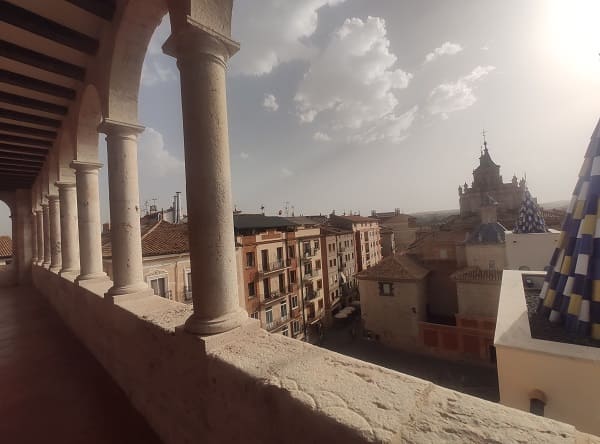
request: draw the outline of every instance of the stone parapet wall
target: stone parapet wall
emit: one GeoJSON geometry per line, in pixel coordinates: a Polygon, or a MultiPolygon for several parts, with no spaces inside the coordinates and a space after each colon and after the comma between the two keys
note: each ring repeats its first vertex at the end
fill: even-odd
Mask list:
{"type": "Polygon", "coordinates": [[[101,296],[111,285],[110,281],[88,284],[88,288],[77,287],[68,276],[61,277],[35,265],[33,272],[34,286],[46,296],[68,326],[102,364],[126,393],[133,404],[167,444],[203,443],[312,443],[322,442],[369,443],[373,442],[406,443],[442,442],[449,443],[511,442],[532,443],[600,443],[596,438],[579,434],[572,426],[528,414],[439,387],[427,382],[278,335],[270,335],[251,320],[243,327],[230,332],[206,338],[192,336],[182,331],[181,326],[191,312],[189,306],[152,296],[143,298],[110,302],[101,296]]]}

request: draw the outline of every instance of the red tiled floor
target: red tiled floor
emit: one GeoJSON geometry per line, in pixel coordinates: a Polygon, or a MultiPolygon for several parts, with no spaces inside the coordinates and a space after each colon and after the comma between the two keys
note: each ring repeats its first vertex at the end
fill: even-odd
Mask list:
{"type": "Polygon", "coordinates": [[[13,288],[0,288],[0,443],[12,444],[49,443],[71,444],[122,443],[132,444],[137,443],[152,444],[160,442],[141,416],[130,404],[125,395],[97,361],[73,336],[43,297],[32,288],[17,287],[13,288]]]}

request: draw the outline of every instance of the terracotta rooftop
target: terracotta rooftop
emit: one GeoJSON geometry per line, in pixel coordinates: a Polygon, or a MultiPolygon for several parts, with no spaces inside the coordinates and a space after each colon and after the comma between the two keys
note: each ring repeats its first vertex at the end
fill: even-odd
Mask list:
{"type": "Polygon", "coordinates": [[[394,255],[384,259],[378,264],[365,270],[358,274],[358,279],[373,280],[386,280],[391,281],[414,280],[420,280],[425,278],[430,271],[421,265],[413,259],[405,255],[394,255]]]}
{"type": "Polygon", "coordinates": [[[368,217],[356,215],[346,215],[338,216],[340,215],[336,215],[333,217],[347,220],[353,222],[364,223],[369,222],[374,223],[372,222],[377,222],[379,221],[375,218],[368,217]]]}
{"type": "MultiPolygon", "coordinates": [[[[143,257],[155,256],[173,254],[183,254],[189,252],[188,231],[188,224],[172,224],[165,221],[161,221],[150,223],[146,223],[142,220],[141,230],[142,236],[142,253],[143,257]]],[[[108,258],[112,257],[112,247],[109,234],[104,236],[106,240],[103,244],[103,257],[108,258]]]]}
{"type": "Polygon", "coordinates": [[[501,283],[503,272],[502,270],[490,269],[481,269],[478,267],[471,267],[456,271],[451,276],[451,278],[457,281],[466,281],[489,282],[494,282],[501,283]]]}
{"type": "Polygon", "coordinates": [[[7,258],[12,257],[12,239],[8,236],[0,236],[0,258],[7,258]]]}

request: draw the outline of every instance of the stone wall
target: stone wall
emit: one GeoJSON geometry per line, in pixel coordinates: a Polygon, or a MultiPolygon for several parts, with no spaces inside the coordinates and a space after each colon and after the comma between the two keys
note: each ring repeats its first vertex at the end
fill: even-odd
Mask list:
{"type": "Polygon", "coordinates": [[[318,348],[305,343],[263,331],[252,321],[242,328],[207,338],[195,337],[181,331],[180,326],[190,313],[191,307],[157,297],[109,302],[101,296],[111,283],[92,284],[87,288],[78,287],[69,280],[36,266],[32,270],[35,287],[47,297],[65,322],[121,386],[133,404],[167,444],[204,443],[315,443],[320,442],[368,443],[375,442],[404,443],[442,442],[449,443],[511,442],[532,443],[572,443],[600,442],[578,433],[572,426],[524,413],[442,388],[427,382],[318,348]]]}

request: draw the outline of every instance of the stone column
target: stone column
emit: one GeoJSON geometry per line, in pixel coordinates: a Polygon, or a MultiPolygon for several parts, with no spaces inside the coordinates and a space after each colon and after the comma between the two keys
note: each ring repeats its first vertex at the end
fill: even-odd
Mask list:
{"type": "Polygon", "coordinates": [[[35,211],[36,215],[37,228],[36,232],[37,236],[37,265],[42,265],[44,258],[44,229],[43,216],[43,212],[41,209],[35,211]]]}
{"type": "Polygon", "coordinates": [[[60,205],[60,217],[62,260],[62,264],[61,273],[78,273],[80,268],[79,259],[79,235],[77,211],[77,201],[76,186],[75,182],[56,182],[59,191],[60,205]]]}
{"type": "Polygon", "coordinates": [[[43,231],[43,261],[42,266],[49,269],[51,262],[50,234],[50,226],[49,219],[50,221],[49,210],[49,203],[45,201],[42,205],[43,231]]]}
{"type": "Polygon", "coordinates": [[[37,238],[38,240],[37,233],[37,215],[35,209],[32,212],[31,237],[32,235],[32,263],[37,265],[38,259],[38,243],[37,238]]]}
{"type": "Polygon", "coordinates": [[[61,251],[61,237],[60,214],[60,201],[58,195],[48,195],[49,205],[49,221],[50,243],[51,258],[50,271],[56,272],[60,271],[62,262],[61,251]]]}
{"type": "MultiPolygon", "coordinates": [[[[105,119],[99,128],[99,132],[106,133],[111,225],[112,265],[113,285],[106,294],[112,296],[136,293],[150,289],[143,279],[140,220],[138,173],[137,152],[137,135],[145,129],[141,126],[105,119]]],[[[153,293],[148,291],[149,296],[153,293]]]]}
{"type": "Polygon", "coordinates": [[[80,257],[80,274],[76,281],[95,279],[107,279],[106,274],[103,270],[101,235],[101,222],[99,200],[99,190],[98,171],[102,167],[102,163],[83,161],[72,161],[71,166],[76,172],[76,186],[80,257]]]}
{"type": "Polygon", "coordinates": [[[176,57],[181,79],[188,219],[189,217],[189,240],[192,277],[194,314],[187,320],[185,327],[188,332],[196,334],[214,334],[230,330],[241,325],[248,314],[239,306],[235,251],[226,94],[226,64],[228,59],[238,48],[236,43],[211,31],[204,30],[201,26],[188,22],[183,30],[171,36],[165,46],[165,52],[176,57]]]}

